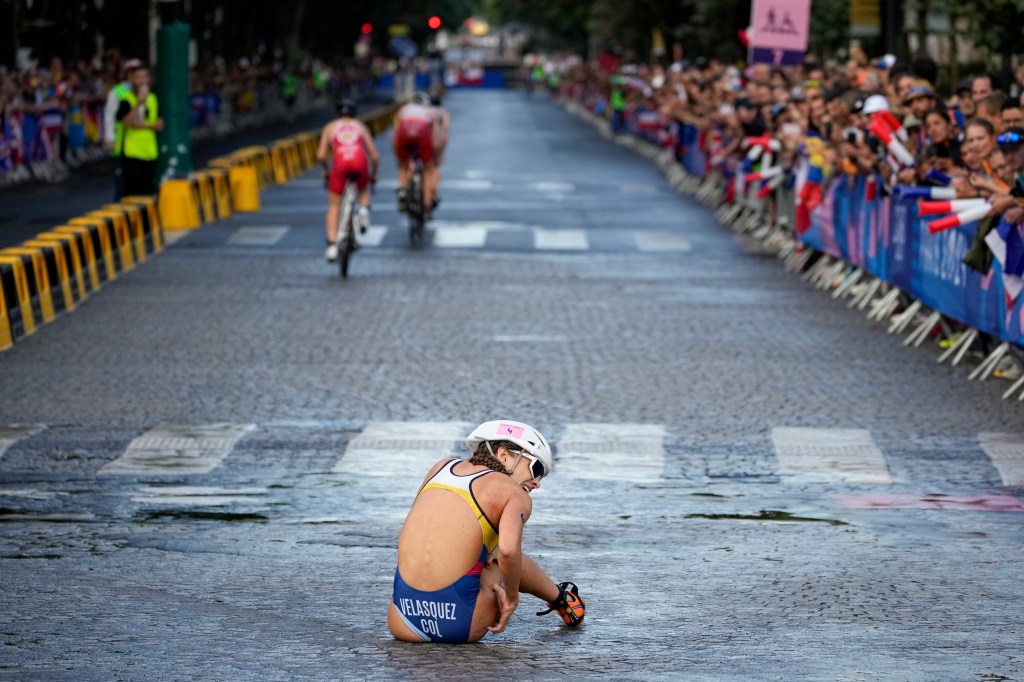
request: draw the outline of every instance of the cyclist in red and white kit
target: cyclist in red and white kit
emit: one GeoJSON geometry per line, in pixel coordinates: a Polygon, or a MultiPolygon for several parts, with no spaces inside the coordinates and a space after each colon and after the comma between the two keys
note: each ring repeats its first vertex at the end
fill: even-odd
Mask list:
{"type": "Polygon", "coordinates": [[[414,148],[423,164],[424,175],[423,199],[429,215],[436,191],[436,175],[435,142],[438,138],[439,122],[431,104],[430,96],[424,92],[417,92],[409,103],[405,104],[396,112],[394,121],[393,147],[398,167],[398,211],[406,211],[406,186],[410,176],[409,164],[410,150],[414,148]]]}
{"type": "Polygon", "coordinates": [[[361,233],[365,233],[369,225],[370,190],[369,183],[376,180],[379,156],[370,132],[366,125],[356,118],[356,106],[349,100],[341,100],[336,107],[338,117],[324,127],[316,157],[324,168],[324,174],[327,179],[328,207],[326,218],[326,228],[327,248],[325,256],[328,261],[336,261],[338,253],[336,244],[341,197],[344,192],[347,179],[352,175],[359,191],[358,223],[361,233]],[[328,160],[328,151],[332,151],[330,164],[328,160]]]}

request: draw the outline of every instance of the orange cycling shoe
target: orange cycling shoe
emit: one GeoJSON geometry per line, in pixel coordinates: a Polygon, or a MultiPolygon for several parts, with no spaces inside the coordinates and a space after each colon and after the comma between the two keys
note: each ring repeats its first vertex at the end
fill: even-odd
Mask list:
{"type": "Polygon", "coordinates": [[[535,614],[539,616],[555,611],[563,620],[566,625],[574,627],[582,623],[585,613],[585,602],[578,594],[578,588],[574,583],[568,582],[558,583],[559,595],[555,600],[546,603],[549,608],[535,614]]]}

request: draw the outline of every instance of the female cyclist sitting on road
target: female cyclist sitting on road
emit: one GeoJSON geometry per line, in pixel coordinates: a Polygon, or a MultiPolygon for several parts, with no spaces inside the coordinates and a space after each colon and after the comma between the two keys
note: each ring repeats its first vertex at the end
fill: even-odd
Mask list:
{"type": "Polygon", "coordinates": [[[547,602],[548,610],[537,615],[555,610],[567,625],[576,626],[584,619],[585,605],[573,583],[555,584],[532,559],[522,554],[522,531],[533,510],[529,494],[552,469],[552,455],[546,439],[532,427],[516,421],[489,421],[476,428],[466,440],[473,457],[468,461],[447,457],[431,467],[406,519],[398,540],[398,563],[387,623],[395,639],[413,642],[465,643],[479,640],[489,632],[502,633],[519,603],[520,592],[532,594],[547,602]]]}

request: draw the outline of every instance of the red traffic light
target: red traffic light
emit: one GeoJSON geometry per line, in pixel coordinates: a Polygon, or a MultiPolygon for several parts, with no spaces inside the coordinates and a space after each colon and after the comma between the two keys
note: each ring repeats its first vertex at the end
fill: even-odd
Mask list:
{"type": "Polygon", "coordinates": [[[428,21],[428,25],[430,29],[436,30],[440,28],[442,24],[441,18],[435,15],[430,17],[428,21]]]}
{"type": "Polygon", "coordinates": [[[371,34],[372,30],[372,24],[368,23],[364,23],[361,28],[361,33],[365,35],[371,34]]]}

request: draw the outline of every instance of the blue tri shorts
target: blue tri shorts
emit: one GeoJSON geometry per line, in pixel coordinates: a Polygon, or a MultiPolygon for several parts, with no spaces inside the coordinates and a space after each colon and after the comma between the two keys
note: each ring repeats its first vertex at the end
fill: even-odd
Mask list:
{"type": "Polygon", "coordinates": [[[479,560],[469,572],[447,587],[433,592],[421,591],[408,586],[396,568],[393,592],[393,602],[404,623],[423,641],[442,643],[468,643],[473,615],[480,588],[480,574],[488,552],[484,546],[479,560]]]}

